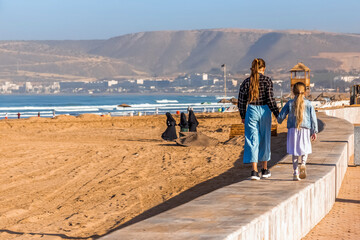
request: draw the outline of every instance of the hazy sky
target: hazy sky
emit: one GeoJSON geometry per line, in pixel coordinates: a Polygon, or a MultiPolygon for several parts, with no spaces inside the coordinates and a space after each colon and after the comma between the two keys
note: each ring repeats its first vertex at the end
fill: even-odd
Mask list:
{"type": "Polygon", "coordinates": [[[353,33],[360,33],[360,0],[304,0],[300,1],[286,0],[189,0],[0,0],[0,40],[51,40],[56,39],[60,40],[67,39],[104,39],[129,33],[146,31],[169,30],[182,30],[220,28],[241,28],[282,30],[288,29],[316,30],[332,32],[353,33]]]}

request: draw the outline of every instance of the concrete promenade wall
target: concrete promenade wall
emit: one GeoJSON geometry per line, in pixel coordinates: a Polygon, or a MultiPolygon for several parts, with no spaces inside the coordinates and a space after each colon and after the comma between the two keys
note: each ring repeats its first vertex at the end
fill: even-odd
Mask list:
{"type": "MultiPolygon", "coordinates": [[[[326,115],[344,119],[355,125],[359,125],[360,123],[360,107],[358,106],[347,106],[343,108],[333,109],[318,110],[320,111],[318,112],[324,112],[326,115]]],[[[357,151],[358,155],[357,157],[358,161],[357,165],[360,164],[359,159],[360,151],[359,146],[356,150],[354,146],[350,147],[350,149],[354,149],[354,152],[350,153],[349,161],[349,165],[353,165],[355,164],[354,160],[355,150],[357,151]]],[[[353,137],[358,136],[360,135],[360,132],[357,131],[353,137]]],[[[350,142],[354,145],[355,140],[355,139],[350,142]]],[[[356,141],[359,141],[358,137],[357,137],[356,141]]]]}
{"type": "Polygon", "coordinates": [[[359,166],[360,166],[360,124],[354,124],[354,165],[359,166]]]}
{"type": "Polygon", "coordinates": [[[360,108],[359,106],[355,107],[349,106],[347,106],[343,108],[333,109],[329,109],[319,110],[319,112],[324,112],[326,115],[344,119],[348,121],[353,124],[360,124],[360,108]]]}
{"type": "Polygon", "coordinates": [[[305,180],[297,182],[292,181],[292,172],[291,157],[287,156],[271,169],[272,177],[266,180],[254,181],[247,180],[221,188],[156,216],[118,230],[106,235],[102,239],[218,239],[234,240],[247,239],[251,240],[262,239],[266,240],[270,239],[281,240],[301,239],[331,210],[345,174],[350,157],[354,152],[354,142],[353,125],[347,121],[327,115],[319,112],[318,117],[324,124],[324,129],[319,135],[318,139],[313,145],[313,153],[309,157],[307,166],[308,176],[305,180]]]}

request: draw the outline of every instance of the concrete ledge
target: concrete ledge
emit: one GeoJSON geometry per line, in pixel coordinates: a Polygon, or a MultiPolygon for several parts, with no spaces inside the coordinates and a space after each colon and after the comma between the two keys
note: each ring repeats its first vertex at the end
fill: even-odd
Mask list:
{"type": "Polygon", "coordinates": [[[319,134],[318,140],[313,146],[313,153],[309,157],[307,166],[308,178],[299,182],[292,181],[292,169],[290,156],[285,157],[280,163],[272,168],[272,177],[266,180],[256,181],[245,180],[217,190],[161,214],[116,231],[101,239],[225,239],[229,240],[242,239],[271,239],[282,240],[299,239],[307,234],[332,208],[347,168],[350,154],[354,152],[353,147],[353,124],[337,118],[327,116],[322,112],[318,116],[325,125],[324,131],[319,134]]]}
{"type": "Polygon", "coordinates": [[[353,124],[360,124],[360,106],[358,105],[354,106],[354,105],[350,106],[347,106],[342,108],[330,109],[321,109],[317,110],[320,112],[324,112],[326,115],[335,117],[339,118],[344,119],[353,124]]]}
{"type": "MultiPolygon", "coordinates": [[[[358,105],[350,105],[352,106],[347,106],[343,108],[327,109],[319,109],[319,112],[322,112],[329,116],[331,116],[343,119],[351,123],[351,124],[356,125],[360,124],[360,106],[358,105]]],[[[349,142],[351,142],[352,146],[349,146],[349,151],[353,150],[351,153],[350,151],[349,162],[348,160],[349,165],[353,165],[355,164],[354,159],[354,136],[353,135],[353,140],[349,142]]]]}
{"type": "Polygon", "coordinates": [[[360,124],[355,124],[354,127],[354,145],[357,147],[354,147],[354,165],[360,166],[360,124]]]}

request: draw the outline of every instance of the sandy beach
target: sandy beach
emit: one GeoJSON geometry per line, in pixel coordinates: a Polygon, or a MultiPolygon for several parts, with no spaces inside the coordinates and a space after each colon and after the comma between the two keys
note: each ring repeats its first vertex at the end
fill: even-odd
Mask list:
{"type": "MultiPolygon", "coordinates": [[[[0,120],[1,149],[0,154],[0,239],[93,239],[120,228],[147,218],[177,206],[214,190],[249,177],[251,166],[242,164],[243,136],[227,142],[231,125],[242,122],[238,113],[212,113],[210,114],[197,114],[200,125],[198,131],[219,141],[215,146],[182,147],[173,142],[166,142],[161,139],[161,134],[166,128],[166,116],[116,117],[102,117],[94,115],[68,116],[59,116],[54,119],[36,117],[27,119],[0,120]]],[[[286,154],[286,122],[278,127],[278,136],[272,137],[272,165],[286,154]]],[[[180,117],[174,116],[178,124],[180,117]]],[[[289,165],[289,177],[291,177],[291,169],[289,165]]]]}

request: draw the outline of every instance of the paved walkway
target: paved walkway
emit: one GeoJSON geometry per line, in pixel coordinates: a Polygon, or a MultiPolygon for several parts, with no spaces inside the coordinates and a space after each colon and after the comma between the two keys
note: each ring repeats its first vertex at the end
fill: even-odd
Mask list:
{"type": "Polygon", "coordinates": [[[356,167],[348,167],[346,174],[341,187],[340,192],[332,209],[319,224],[315,226],[303,240],[325,240],[332,239],[360,240],[360,166],[356,167]]]}

